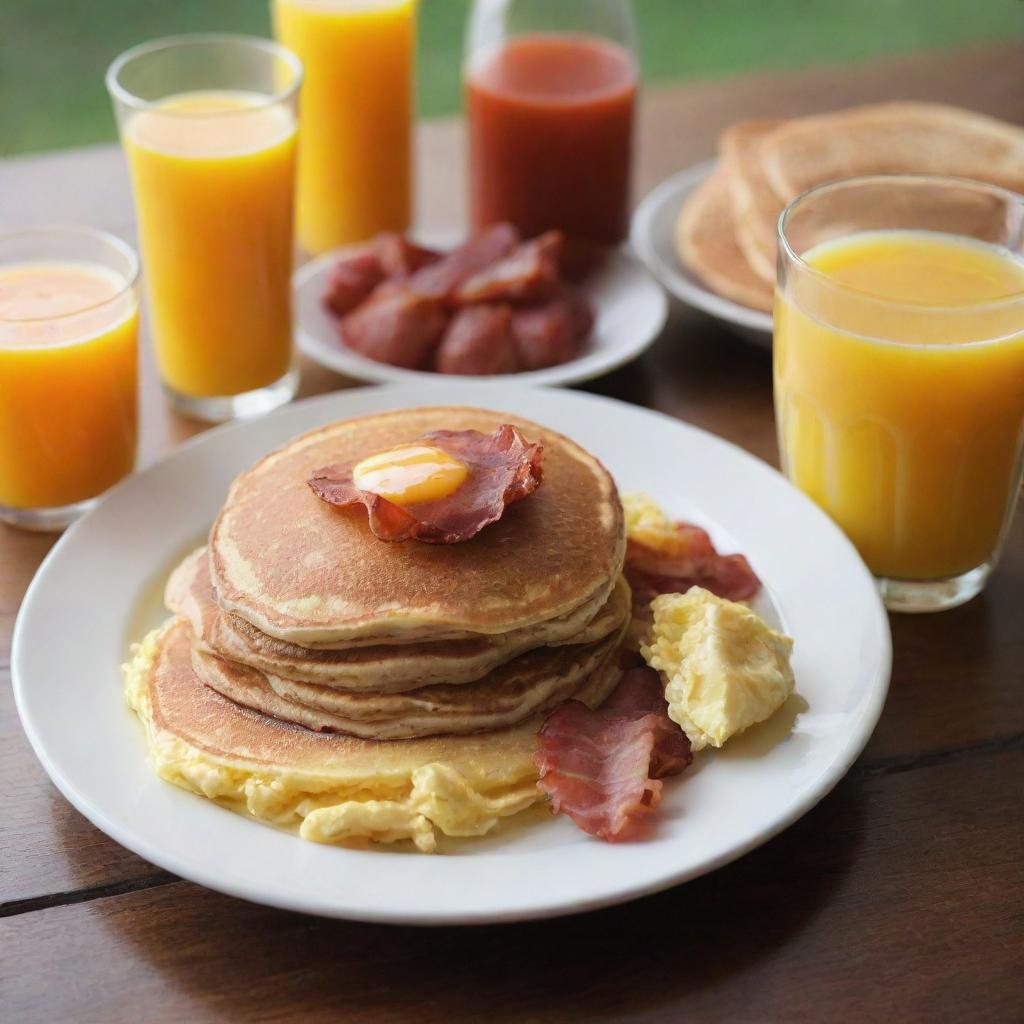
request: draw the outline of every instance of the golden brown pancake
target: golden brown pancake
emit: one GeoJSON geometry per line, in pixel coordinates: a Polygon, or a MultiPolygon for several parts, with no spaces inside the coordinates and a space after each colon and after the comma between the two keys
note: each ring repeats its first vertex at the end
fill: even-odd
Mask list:
{"type": "MultiPolygon", "coordinates": [[[[532,629],[498,636],[435,642],[427,641],[387,646],[364,646],[347,649],[308,649],[269,637],[236,616],[223,613],[217,606],[209,574],[209,564],[204,547],[186,558],[170,576],[164,600],[171,611],[187,617],[198,643],[205,651],[279,677],[352,691],[390,693],[419,688],[435,683],[454,685],[473,681],[536,645],[532,629]]],[[[584,644],[599,641],[619,627],[622,616],[622,578],[602,607],[576,632],[555,644],[584,644]]]]}
{"type": "Polygon", "coordinates": [[[1024,189],[1024,129],[974,112],[942,104],[911,102],[894,102],[853,108],[826,115],[789,121],[763,138],[759,151],[767,178],[780,199],[786,202],[814,185],[843,178],[881,173],[932,173],[971,178],[1000,185],[1021,193],[1024,189]]]}
{"type": "Polygon", "coordinates": [[[723,172],[731,205],[731,219],[737,243],[749,266],[768,288],[759,289],[760,308],[769,309],[776,276],[776,241],[778,217],[784,205],[774,190],[765,172],[759,149],[765,137],[785,122],[777,120],[746,121],[732,126],[723,133],[719,141],[723,172]],[[770,295],[765,306],[764,293],[770,295]]]}
{"type": "MultiPolygon", "coordinates": [[[[1024,184],[1024,132],[1012,126],[957,108],[925,103],[885,103],[785,122],[753,121],[733,126],[722,135],[721,148],[737,225],[737,239],[753,268],[767,280],[774,280],[778,218],[788,202],[807,189],[833,180],[879,173],[936,173],[967,177],[1020,189],[1024,184]]],[[[884,192],[861,198],[863,208],[856,208],[857,196],[848,195],[849,210],[830,205],[819,232],[805,220],[815,214],[805,209],[800,235],[806,249],[809,237],[821,241],[847,233],[855,224],[864,229],[889,227],[894,221],[913,228],[899,196],[892,197],[896,207],[886,209],[884,192]]],[[[943,230],[975,234],[988,230],[998,235],[1002,204],[985,195],[963,193],[961,211],[953,210],[948,192],[930,219],[922,210],[922,228],[942,223],[943,230]]]]}
{"type": "Polygon", "coordinates": [[[624,551],[622,514],[613,479],[594,457],[560,434],[508,414],[450,407],[404,410],[335,423],[299,438],[261,460],[235,481],[210,536],[211,572],[219,603],[270,636],[306,646],[329,646],[369,638],[385,643],[491,636],[534,627],[538,645],[578,633],[579,623],[558,623],[583,605],[593,604],[591,615],[603,604],[621,569],[624,551]],[[364,508],[337,508],[319,500],[306,484],[313,471],[342,460],[357,460],[441,429],[491,431],[508,421],[518,426],[527,439],[545,444],[544,481],[531,496],[507,508],[501,519],[467,542],[457,544],[385,543],[371,533],[364,508]]]}
{"type": "Polygon", "coordinates": [[[242,705],[270,716],[314,730],[340,732],[368,739],[391,740],[435,735],[469,733],[508,727],[547,710],[577,693],[594,673],[602,671],[617,653],[624,629],[629,605],[624,602],[619,628],[597,643],[537,649],[512,660],[476,682],[457,686],[435,685],[398,694],[353,694],[317,685],[269,677],[258,671],[193,648],[193,669],[206,685],[242,705]]]}
{"type": "Polygon", "coordinates": [[[706,179],[690,196],[681,210],[676,229],[677,249],[680,260],[702,279],[707,286],[725,297],[749,307],[762,310],[772,310],[773,291],[751,268],[737,242],[727,185],[720,169],[706,179]]]}

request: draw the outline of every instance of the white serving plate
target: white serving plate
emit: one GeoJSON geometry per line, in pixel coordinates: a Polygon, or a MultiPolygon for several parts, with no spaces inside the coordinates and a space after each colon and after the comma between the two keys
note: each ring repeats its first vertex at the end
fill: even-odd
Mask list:
{"type": "Polygon", "coordinates": [[[850,543],[824,513],[772,469],[736,447],[688,425],[614,400],[566,391],[490,385],[473,388],[438,381],[433,388],[359,388],[298,403],[263,418],[212,430],[117,486],[55,545],[30,587],[16,623],[12,661],[15,696],[24,728],[45,769],[71,803],[109,836],[154,864],[200,884],[243,898],[297,911],[361,920],[423,924],[496,922],[572,913],[628,900],[702,875],[761,844],[809,810],[840,780],[866,743],[882,710],[890,671],[890,629],[873,580],[850,543]],[[120,670],[131,642],[163,619],[159,593],[168,571],[206,532],[233,477],[272,447],[331,420],[416,405],[469,403],[505,411],[564,431],[602,458],[624,490],[645,489],[674,515],[708,525],[721,550],[744,552],[767,585],[759,610],[794,635],[797,696],[776,717],[715,752],[702,752],[686,775],[668,780],[655,832],[645,841],[612,845],[585,836],[567,819],[529,813],[481,840],[444,841],[440,855],[320,846],[239,815],[159,780],[147,765],[143,730],[123,698],[120,670]]]}
{"type": "Polygon", "coordinates": [[[678,260],[675,242],[675,226],[680,211],[687,198],[716,167],[718,161],[713,159],[690,167],[670,177],[646,196],[635,211],[631,228],[631,244],[643,263],[668,291],[686,305],[699,310],[722,322],[740,336],[761,347],[771,348],[772,318],[770,313],[749,308],[712,292],[678,260]]]}
{"type": "MultiPolygon", "coordinates": [[[[540,370],[488,376],[460,376],[405,369],[374,361],[346,347],[338,338],[337,321],[322,305],[330,270],[348,250],[339,249],[316,258],[303,265],[294,275],[294,296],[297,345],[312,360],[348,378],[374,383],[474,385],[485,381],[517,385],[569,385],[598,377],[634,359],[658,337],[667,319],[668,305],[665,293],[636,257],[623,248],[610,253],[605,265],[589,277],[581,289],[591,303],[595,317],[594,329],[582,354],[564,364],[540,370]]],[[[447,250],[458,244],[459,238],[445,232],[418,238],[421,244],[447,250]]]]}

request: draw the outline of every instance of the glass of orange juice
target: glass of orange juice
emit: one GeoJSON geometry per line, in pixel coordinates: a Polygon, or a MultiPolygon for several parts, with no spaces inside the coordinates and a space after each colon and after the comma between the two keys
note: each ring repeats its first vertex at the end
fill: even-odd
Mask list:
{"type": "Polygon", "coordinates": [[[416,0],[270,0],[276,37],[299,56],[304,67],[297,205],[297,239],[305,251],[316,254],[386,231],[404,232],[410,224],[411,207],[412,132],[415,96],[416,0]]]}
{"type": "Polygon", "coordinates": [[[298,385],[292,347],[291,288],[298,95],[302,78],[302,65],[290,51],[268,40],[226,35],[195,35],[158,40],[127,51],[112,64],[106,75],[132,177],[152,330],[163,386],[177,410],[210,422],[260,414],[292,399],[298,385]]]}
{"type": "Polygon", "coordinates": [[[35,530],[60,530],[91,506],[102,492],[134,469],[137,435],[137,258],[129,246],[113,236],[87,228],[49,227],[0,233],[0,520],[12,525],[35,530]]]}
{"type": "Polygon", "coordinates": [[[1020,491],[1024,448],[1024,260],[1021,255],[1024,199],[994,186],[952,178],[886,175],[835,182],[812,190],[790,203],[780,219],[779,279],[775,308],[774,364],[776,413],[783,467],[790,479],[820,504],[846,532],[878,578],[888,607],[903,611],[934,611],[959,605],[981,591],[996,561],[1020,491]]]}

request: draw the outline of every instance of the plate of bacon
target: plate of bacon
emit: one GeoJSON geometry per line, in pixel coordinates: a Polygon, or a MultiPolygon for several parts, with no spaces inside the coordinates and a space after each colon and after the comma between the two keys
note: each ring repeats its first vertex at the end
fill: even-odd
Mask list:
{"type": "Polygon", "coordinates": [[[459,243],[437,235],[414,242],[398,234],[382,234],[367,243],[332,251],[307,263],[296,272],[294,281],[298,346],[316,362],[352,379],[383,383],[437,382],[440,374],[454,381],[502,378],[524,384],[555,385],[575,383],[597,377],[633,359],[656,339],[667,318],[667,300],[662,288],[626,248],[594,251],[568,245],[559,231],[524,240],[509,224],[496,224],[459,243]]]}

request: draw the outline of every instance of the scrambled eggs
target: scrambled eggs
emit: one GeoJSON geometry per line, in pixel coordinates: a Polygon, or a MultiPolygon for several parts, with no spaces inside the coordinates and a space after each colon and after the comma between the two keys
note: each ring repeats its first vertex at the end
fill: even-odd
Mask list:
{"type": "Polygon", "coordinates": [[[625,493],[621,498],[624,514],[627,537],[646,546],[669,554],[673,552],[679,543],[679,535],[675,524],[651,497],[641,492],[625,493]]]}
{"type": "Polygon", "coordinates": [[[722,599],[701,588],[693,588],[686,593],[661,595],[652,602],[653,626],[640,651],[647,663],[665,676],[669,716],[685,731],[695,751],[709,745],[720,748],[730,737],[771,716],[793,692],[794,678],[789,661],[793,640],[773,630],[745,605],[722,599]]]}
{"type": "Polygon", "coordinates": [[[398,792],[393,782],[382,779],[379,787],[363,777],[357,787],[337,774],[248,761],[201,750],[163,728],[154,720],[149,691],[149,677],[159,649],[161,630],[155,630],[133,649],[132,659],[124,668],[126,699],[145,725],[152,764],[159,777],[191,792],[243,806],[254,817],[276,825],[289,826],[298,823],[300,836],[309,840],[328,843],[364,840],[389,843],[409,838],[421,852],[432,852],[436,845],[436,828],[450,836],[477,836],[490,831],[502,817],[513,814],[542,799],[531,760],[526,774],[517,781],[484,794],[458,769],[442,763],[429,763],[410,772],[408,785],[398,792]]]}

